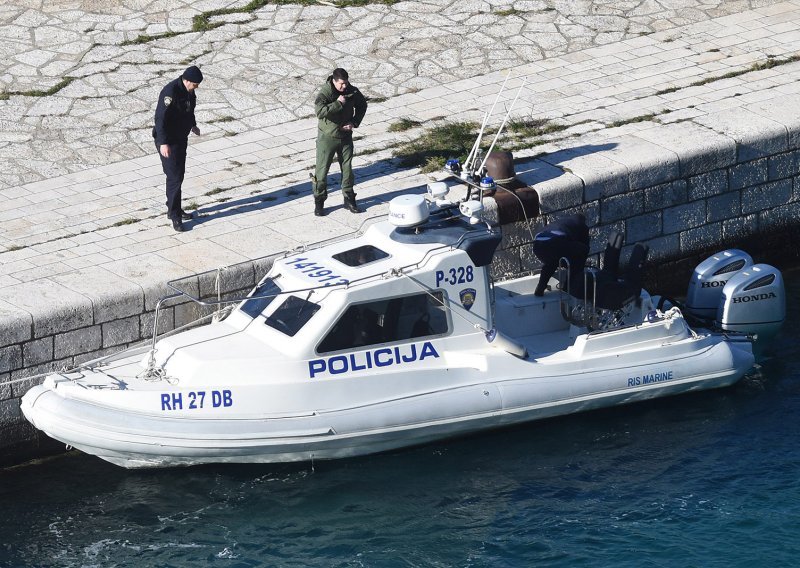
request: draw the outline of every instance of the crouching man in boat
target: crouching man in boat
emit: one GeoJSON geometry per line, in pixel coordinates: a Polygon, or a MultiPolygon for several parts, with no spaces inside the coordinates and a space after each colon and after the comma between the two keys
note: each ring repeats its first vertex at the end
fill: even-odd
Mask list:
{"type": "Polygon", "coordinates": [[[318,119],[318,134],[316,142],[316,169],[312,177],[315,206],[314,215],[324,216],[324,202],[327,197],[327,176],[334,157],[338,160],[342,174],[341,185],[345,208],[350,212],[359,213],[364,212],[356,204],[356,196],[353,189],[354,177],[352,169],[353,143],[352,133],[360,124],[367,110],[367,101],[358,89],[350,84],[347,71],[337,67],[321,87],[315,99],[315,113],[318,119]]]}
{"type": "Polygon", "coordinates": [[[534,253],[543,264],[538,284],[534,294],[542,297],[550,279],[558,268],[559,260],[563,257],[567,259],[569,264],[570,293],[582,285],[582,275],[585,263],[589,250],[589,231],[584,215],[580,214],[574,214],[563,218],[557,219],[545,226],[543,230],[534,236],[533,249],[534,253]]]}

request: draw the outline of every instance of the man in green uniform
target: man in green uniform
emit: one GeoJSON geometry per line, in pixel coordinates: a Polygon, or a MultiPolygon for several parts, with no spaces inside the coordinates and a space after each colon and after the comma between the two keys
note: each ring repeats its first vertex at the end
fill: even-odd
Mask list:
{"type": "Polygon", "coordinates": [[[315,98],[315,112],[318,119],[318,133],[316,145],[316,166],[315,173],[312,177],[315,202],[315,215],[324,216],[324,202],[327,197],[327,176],[334,157],[338,160],[342,174],[341,189],[344,196],[344,207],[355,214],[364,211],[357,206],[353,189],[354,179],[352,168],[353,146],[352,133],[360,124],[367,110],[367,101],[358,89],[349,83],[348,73],[343,68],[337,68],[327,79],[315,98]]]}

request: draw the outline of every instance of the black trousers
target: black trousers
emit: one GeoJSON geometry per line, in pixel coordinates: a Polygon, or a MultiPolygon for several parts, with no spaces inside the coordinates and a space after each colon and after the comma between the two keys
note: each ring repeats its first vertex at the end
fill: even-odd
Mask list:
{"type": "Polygon", "coordinates": [[[542,267],[539,282],[535,291],[535,295],[540,296],[544,293],[547,283],[558,268],[560,258],[564,257],[569,261],[570,271],[570,294],[582,294],[583,282],[583,272],[589,248],[586,244],[572,240],[567,235],[559,235],[547,232],[543,232],[536,235],[533,245],[533,252],[542,263],[542,267]]]}
{"type": "Polygon", "coordinates": [[[183,143],[173,144],[169,144],[170,152],[170,157],[166,158],[159,152],[163,170],[166,176],[166,204],[169,217],[174,220],[180,219],[182,209],[181,202],[181,189],[184,178],[188,141],[183,143]]]}

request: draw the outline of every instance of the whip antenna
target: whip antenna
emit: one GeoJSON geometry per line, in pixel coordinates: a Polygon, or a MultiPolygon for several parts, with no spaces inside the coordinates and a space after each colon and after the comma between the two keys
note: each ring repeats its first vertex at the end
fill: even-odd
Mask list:
{"type": "Polygon", "coordinates": [[[504,89],[507,82],[510,77],[511,71],[509,70],[499,92],[498,93],[490,110],[485,115],[478,135],[472,149],[465,162],[464,167],[464,171],[469,171],[471,162],[477,157],[477,153],[482,137],[484,131],[490,117],[504,89]]]}
{"type": "Polygon", "coordinates": [[[524,87],[526,82],[526,78],[523,78],[523,82],[519,90],[507,112],[505,117],[497,133],[494,138],[490,147],[478,171],[482,171],[490,154],[494,147],[497,140],[503,129],[518,98],[521,92],[524,87]]]}

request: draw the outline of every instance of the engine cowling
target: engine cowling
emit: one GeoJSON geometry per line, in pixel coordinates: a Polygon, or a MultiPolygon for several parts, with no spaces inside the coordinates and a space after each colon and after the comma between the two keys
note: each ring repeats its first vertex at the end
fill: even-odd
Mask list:
{"type": "Polygon", "coordinates": [[[688,312],[697,317],[708,320],[716,318],[724,288],[731,277],[738,272],[753,265],[753,261],[749,253],[736,249],[729,249],[713,255],[706,259],[696,267],[689,282],[685,306],[688,312]]]}
{"type": "Polygon", "coordinates": [[[760,343],[776,334],[785,320],[786,314],[786,302],[784,285],[781,272],[772,266],[765,264],[756,264],[739,271],[729,278],[723,289],[716,315],[716,319],[723,330],[756,334],[760,343]]]}

